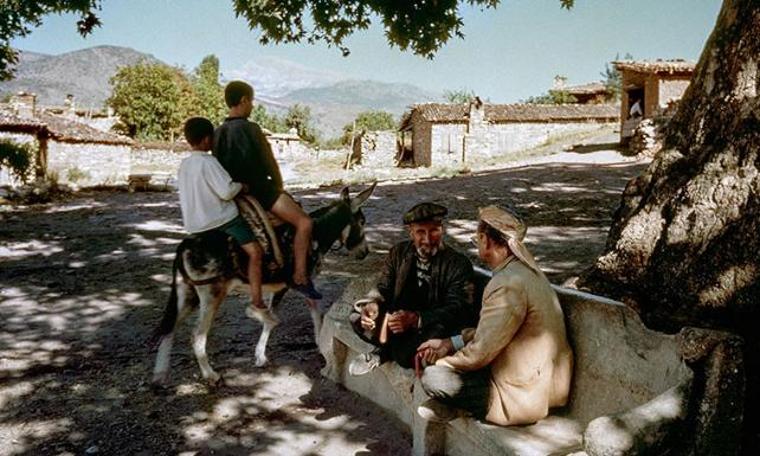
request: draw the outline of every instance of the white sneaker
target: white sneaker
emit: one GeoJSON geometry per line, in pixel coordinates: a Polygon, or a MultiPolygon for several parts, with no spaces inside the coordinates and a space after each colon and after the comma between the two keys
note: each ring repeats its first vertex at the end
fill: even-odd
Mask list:
{"type": "Polygon", "coordinates": [[[427,399],[416,409],[419,416],[428,421],[439,423],[446,423],[460,417],[465,415],[465,411],[448,406],[434,399],[427,399]]]}

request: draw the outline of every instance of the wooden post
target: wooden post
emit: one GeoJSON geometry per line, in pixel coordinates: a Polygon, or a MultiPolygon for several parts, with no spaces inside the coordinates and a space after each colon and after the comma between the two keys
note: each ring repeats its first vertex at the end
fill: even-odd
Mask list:
{"type": "Polygon", "coordinates": [[[355,143],[356,129],[356,121],[354,120],[353,122],[351,140],[349,149],[347,155],[345,165],[345,170],[349,170],[350,169],[351,161],[351,157],[353,153],[354,143],[355,143]]]}

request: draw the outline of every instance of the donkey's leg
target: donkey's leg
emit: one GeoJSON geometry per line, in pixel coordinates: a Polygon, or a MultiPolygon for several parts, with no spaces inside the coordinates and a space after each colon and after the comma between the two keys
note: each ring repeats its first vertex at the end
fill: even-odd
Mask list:
{"type": "Polygon", "coordinates": [[[174,323],[170,332],[161,337],[160,344],[157,353],[153,376],[153,383],[161,385],[168,384],[170,372],[170,362],[171,350],[173,345],[174,333],[179,325],[192,311],[198,304],[198,298],[193,288],[189,285],[181,281],[177,286],[176,290],[177,294],[177,299],[176,303],[170,301],[169,305],[176,305],[177,309],[174,323]]]}
{"type": "Polygon", "coordinates": [[[284,289],[273,294],[267,293],[265,301],[268,309],[265,311],[259,311],[253,310],[249,315],[259,320],[263,326],[261,335],[256,345],[255,352],[255,367],[262,367],[268,364],[268,359],[266,355],[266,346],[272,330],[279,324],[279,320],[275,315],[274,311],[282,299],[287,289],[284,289]]]}
{"type": "Polygon", "coordinates": [[[213,370],[209,363],[206,351],[206,345],[207,339],[216,311],[226,295],[226,288],[217,284],[211,284],[196,287],[200,300],[200,306],[198,320],[193,336],[193,349],[204,379],[211,384],[216,384],[220,381],[221,376],[213,370]]]}
{"type": "Polygon", "coordinates": [[[323,315],[319,308],[319,301],[314,300],[306,298],[307,303],[309,307],[311,317],[312,317],[314,333],[315,343],[319,344],[319,338],[321,331],[323,319],[323,315]]]}

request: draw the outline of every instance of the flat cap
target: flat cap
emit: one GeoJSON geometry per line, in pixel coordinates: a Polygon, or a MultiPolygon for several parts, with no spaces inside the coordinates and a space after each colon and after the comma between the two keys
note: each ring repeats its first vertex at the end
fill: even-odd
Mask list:
{"type": "Polygon", "coordinates": [[[525,224],[515,212],[507,208],[492,205],[479,209],[480,219],[507,237],[519,241],[524,239],[527,229],[525,224]]]}
{"type": "Polygon", "coordinates": [[[442,221],[445,216],[447,215],[448,211],[446,207],[434,203],[424,202],[414,206],[405,213],[403,217],[403,223],[407,225],[412,223],[416,223],[428,221],[442,221]]]}

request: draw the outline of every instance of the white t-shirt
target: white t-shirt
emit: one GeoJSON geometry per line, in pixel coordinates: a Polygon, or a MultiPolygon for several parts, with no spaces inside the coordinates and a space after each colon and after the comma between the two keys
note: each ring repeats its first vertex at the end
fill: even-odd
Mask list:
{"type": "Polygon", "coordinates": [[[178,175],[178,182],[183,223],[186,230],[191,233],[196,233],[209,230],[221,226],[238,216],[238,209],[232,199],[238,194],[242,187],[240,183],[233,182],[230,176],[213,155],[199,151],[193,151],[190,156],[184,159],[180,165],[178,175]]]}

